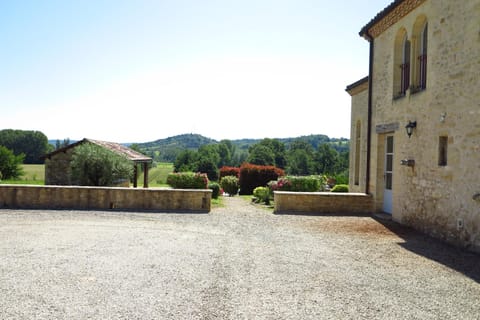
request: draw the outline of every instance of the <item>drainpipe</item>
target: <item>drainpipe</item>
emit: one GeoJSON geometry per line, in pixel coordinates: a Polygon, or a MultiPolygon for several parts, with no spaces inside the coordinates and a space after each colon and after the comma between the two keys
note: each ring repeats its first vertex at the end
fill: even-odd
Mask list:
{"type": "Polygon", "coordinates": [[[371,159],[370,161],[371,153],[371,139],[372,117],[372,103],[373,81],[373,69],[374,47],[374,38],[370,35],[368,29],[364,35],[368,40],[370,45],[369,54],[369,68],[368,89],[367,124],[367,150],[366,161],[367,159],[366,168],[366,180],[365,193],[368,194],[370,193],[370,189],[369,185],[370,181],[370,171],[371,159]]]}

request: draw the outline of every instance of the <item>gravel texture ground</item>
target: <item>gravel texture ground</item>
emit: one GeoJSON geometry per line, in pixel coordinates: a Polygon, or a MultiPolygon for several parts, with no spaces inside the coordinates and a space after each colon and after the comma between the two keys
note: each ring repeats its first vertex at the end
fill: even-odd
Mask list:
{"type": "Polygon", "coordinates": [[[213,209],[210,214],[194,214],[21,210],[0,210],[0,319],[480,319],[480,256],[448,246],[412,230],[389,222],[378,221],[370,217],[275,215],[240,198],[225,198],[225,207],[213,209]]]}

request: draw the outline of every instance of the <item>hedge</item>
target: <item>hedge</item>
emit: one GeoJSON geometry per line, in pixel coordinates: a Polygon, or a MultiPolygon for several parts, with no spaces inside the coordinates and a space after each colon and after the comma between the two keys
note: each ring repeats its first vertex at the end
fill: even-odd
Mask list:
{"type": "Polygon", "coordinates": [[[324,186],[326,182],[326,178],[323,176],[313,175],[308,176],[287,176],[279,178],[277,181],[271,181],[268,185],[271,191],[282,191],[305,192],[315,192],[324,190],[324,186]]]}
{"type": "Polygon", "coordinates": [[[207,175],[203,173],[183,172],[177,173],[170,173],[167,178],[167,182],[172,188],[177,189],[207,189],[208,185],[208,180],[207,175]]]}
{"type": "Polygon", "coordinates": [[[247,163],[243,163],[240,168],[240,179],[239,177],[240,192],[238,192],[242,195],[251,195],[256,187],[266,187],[268,183],[273,180],[277,180],[279,176],[280,177],[285,175],[284,170],[273,166],[269,166],[255,165],[247,163]]]}
{"type": "Polygon", "coordinates": [[[239,178],[240,172],[240,168],[236,167],[222,166],[219,171],[220,173],[220,179],[226,176],[234,176],[238,178],[239,178]]]}

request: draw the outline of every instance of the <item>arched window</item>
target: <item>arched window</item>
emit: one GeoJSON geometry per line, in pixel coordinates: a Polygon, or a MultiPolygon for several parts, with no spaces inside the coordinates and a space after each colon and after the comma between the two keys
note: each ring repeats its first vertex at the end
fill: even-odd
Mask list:
{"type": "Polygon", "coordinates": [[[406,92],[410,86],[410,42],[407,35],[406,31],[402,28],[397,34],[395,41],[394,71],[393,92],[394,99],[405,96],[406,92]]]}
{"type": "Polygon", "coordinates": [[[403,41],[402,50],[402,64],[400,65],[401,73],[401,95],[405,95],[406,92],[410,85],[410,42],[407,37],[406,34],[403,41]]]}
{"type": "Polygon", "coordinates": [[[412,94],[426,89],[427,81],[427,60],[428,38],[428,24],[426,16],[422,15],[417,18],[413,27],[413,31],[412,36],[414,46],[413,53],[414,58],[413,65],[413,73],[412,77],[413,83],[411,90],[412,94]]]}
{"type": "Polygon", "coordinates": [[[420,55],[418,56],[419,64],[419,88],[423,90],[424,89],[426,89],[426,79],[427,73],[426,75],[427,67],[427,59],[428,37],[428,23],[425,23],[425,24],[422,31],[420,39],[420,55]]]}

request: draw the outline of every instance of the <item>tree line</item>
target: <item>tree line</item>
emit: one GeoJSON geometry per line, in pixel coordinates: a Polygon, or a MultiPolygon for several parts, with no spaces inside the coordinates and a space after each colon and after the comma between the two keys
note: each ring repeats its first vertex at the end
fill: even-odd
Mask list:
{"type": "Polygon", "coordinates": [[[266,138],[252,145],[248,148],[248,152],[244,153],[239,157],[235,145],[229,140],[223,140],[218,143],[205,145],[200,147],[196,151],[187,149],[179,153],[174,162],[174,171],[179,172],[190,171],[207,173],[210,180],[218,181],[219,173],[219,168],[226,166],[239,166],[244,162],[260,165],[269,165],[284,169],[287,174],[292,175],[307,175],[324,174],[335,178],[343,183],[348,182],[348,159],[349,157],[348,146],[341,151],[337,151],[330,143],[320,143],[316,149],[306,140],[298,139],[291,142],[287,147],[284,143],[277,139],[266,138]]]}

